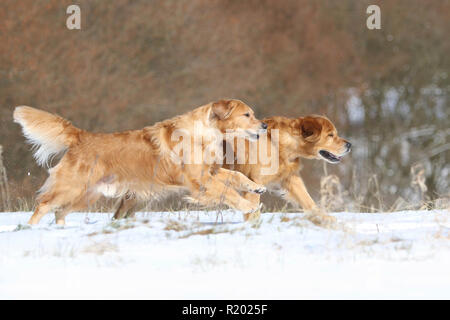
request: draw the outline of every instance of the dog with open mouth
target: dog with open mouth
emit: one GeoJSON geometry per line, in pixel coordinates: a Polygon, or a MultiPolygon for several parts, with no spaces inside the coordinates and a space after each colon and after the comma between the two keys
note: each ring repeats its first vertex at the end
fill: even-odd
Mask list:
{"type": "MultiPolygon", "coordinates": [[[[223,168],[240,172],[257,184],[264,185],[267,189],[282,193],[287,200],[301,206],[304,210],[323,215],[308,192],[303,180],[300,175],[301,163],[302,158],[322,160],[335,164],[340,162],[344,156],[350,152],[352,146],[350,142],[340,137],[334,125],[327,117],[318,115],[310,115],[305,117],[293,118],[276,116],[263,119],[266,124],[267,134],[266,138],[259,141],[245,141],[244,158],[235,156],[232,163],[223,162],[223,168]],[[259,151],[261,147],[260,143],[266,144],[265,151],[270,150],[274,144],[278,151],[277,155],[259,151]],[[256,163],[249,158],[256,156],[252,152],[257,153],[256,163]],[[274,161],[278,162],[274,170],[270,170],[274,161]],[[253,142],[255,146],[251,146],[253,142]]],[[[115,218],[128,217],[133,217],[136,203],[134,199],[122,198],[115,214],[115,218]]],[[[243,192],[243,197],[256,205],[260,203],[260,194],[249,192],[243,192]]],[[[244,215],[246,220],[255,220],[259,218],[261,212],[257,211],[244,215]]],[[[227,146],[236,151],[236,146],[227,146]]],[[[237,141],[226,142],[233,145],[237,141]]]]}
{"type": "MultiPolygon", "coordinates": [[[[350,142],[340,137],[334,125],[327,117],[318,115],[310,115],[305,117],[291,118],[276,116],[267,118],[262,120],[267,124],[267,150],[272,143],[278,145],[278,164],[277,169],[269,174],[263,174],[271,166],[274,159],[261,159],[262,154],[258,151],[257,163],[251,163],[250,158],[251,142],[247,142],[246,151],[246,159],[243,163],[224,164],[225,168],[239,171],[255,182],[266,186],[269,190],[280,191],[288,201],[298,204],[306,211],[319,212],[318,208],[309,193],[300,175],[301,163],[301,158],[323,160],[335,164],[340,162],[344,156],[350,152],[352,146],[350,142]]],[[[244,193],[244,197],[254,203],[260,203],[260,195],[244,193]]],[[[259,211],[251,214],[248,218],[255,219],[259,218],[259,211]]]]}
{"type": "Polygon", "coordinates": [[[14,121],[21,125],[26,138],[34,147],[34,156],[39,165],[46,165],[54,155],[64,154],[57,165],[49,169],[49,177],[39,191],[37,208],[28,223],[35,224],[48,212],[55,211],[56,223],[63,225],[67,214],[76,210],[82,210],[93,204],[102,196],[143,202],[158,198],[170,192],[189,191],[189,200],[205,206],[223,204],[241,211],[246,215],[259,210],[259,203],[251,202],[241,196],[238,192],[263,193],[266,187],[257,184],[239,172],[216,167],[212,164],[204,161],[196,162],[175,162],[173,156],[173,151],[178,144],[173,138],[175,133],[180,132],[189,133],[184,138],[195,147],[181,151],[195,159],[196,147],[202,155],[207,145],[216,145],[208,143],[213,137],[212,132],[217,131],[224,133],[231,131],[239,132],[248,140],[258,139],[260,130],[264,131],[267,125],[255,118],[253,110],[241,100],[229,99],[209,103],[184,114],[138,130],[112,133],[92,133],[75,127],[67,120],[44,111],[25,106],[17,107],[14,112],[14,121]],[[195,131],[194,124],[201,122],[201,130],[195,131]],[[227,181],[232,181],[235,188],[231,187],[227,181]]]}

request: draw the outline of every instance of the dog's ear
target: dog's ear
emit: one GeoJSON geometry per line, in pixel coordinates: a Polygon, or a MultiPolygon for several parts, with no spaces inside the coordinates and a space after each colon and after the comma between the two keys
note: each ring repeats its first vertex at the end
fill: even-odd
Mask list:
{"type": "Polygon", "coordinates": [[[320,136],[322,129],[322,125],[321,121],[316,118],[310,117],[306,117],[304,118],[300,118],[300,132],[304,139],[304,140],[312,142],[318,140],[320,136]]]}
{"type": "Polygon", "coordinates": [[[236,106],[236,104],[232,101],[234,100],[220,100],[218,101],[213,103],[211,108],[212,112],[212,116],[215,116],[221,120],[227,119],[229,117],[236,106]]]}

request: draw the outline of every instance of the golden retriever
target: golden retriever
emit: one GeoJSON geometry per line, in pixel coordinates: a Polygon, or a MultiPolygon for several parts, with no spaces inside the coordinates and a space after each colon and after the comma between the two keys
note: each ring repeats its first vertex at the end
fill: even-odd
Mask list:
{"type": "MultiPolygon", "coordinates": [[[[299,173],[301,168],[301,158],[316,159],[322,159],[331,163],[338,163],[351,149],[351,143],[339,136],[333,123],[327,117],[316,115],[305,116],[307,117],[291,118],[275,116],[263,120],[267,125],[267,139],[260,138],[258,142],[245,141],[244,153],[239,153],[236,140],[228,141],[228,147],[233,150],[234,156],[230,162],[224,162],[223,168],[239,171],[256,183],[263,185],[270,189],[285,191],[285,197],[289,200],[300,205],[305,210],[319,213],[318,208],[308,192],[304,183],[299,173]],[[255,160],[251,160],[252,156],[255,160]]],[[[122,198],[115,215],[116,218],[127,217],[133,217],[136,200],[128,198],[122,198]]],[[[244,192],[244,198],[255,204],[260,203],[260,194],[248,192],[244,192]]],[[[244,216],[246,220],[253,220],[258,218],[260,214],[258,210],[244,216]]]]}
{"type": "Polygon", "coordinates": [[[259,204],[245,199],[235,190],[229,187],[228,181],[232,181],[239,191],[261,193],[265,191],[265,187],[255,183],[239,172],[218,168],[210,161],[184,161],[184,157],[189,156],[193,159],[213,146],[209,153],[220,155],[217,145],[209,143],[214,136],[214,130],[223,133],[230,130],[234,130],[249,139],[258,139],[260,130],[264,130],[268,126],[255,118],[252,109],[241,101],[232,99],[205,104],[187,113],[139,130],[114,133],[91,133],[75,127],[68,121],[58,116],[26,106],[17,107],[14,112],[14,121],[20,124],[27,141],[35,146],[34,156],[39,165],[46,165],[52,156],[65,152],[58,164],[49,170],[49,177],[39,191],[37,207],[28,224],[36,224],[48,212],[55,211],[56,224],[65,224],[65,216],[72,211],[84,209],[94,203],[102,196],[134,199],[140,201],[145,201],[162,196],[170,191],[188,190],[192,201],[205,205],[209,205],[222,203],[248,214],[259,210],[259,204]],[[179,143],[173,139],[177,132],[188,133],[180,139],[193,143],[193,148],[173,153],[179,143]],[[200,123],[200,129],[194,127],[194,123],[200,123]],[[179,154],[182,160],[176,158],[179,154]]]}
{"type": "MultiPolygon", "coordinates": [[[[301,158],[314,159],[321,159],[331,163],[339,163],[344,155],[351,151],[351,143],[339,136],[333,123],[327,117],[316,115],[305,116],[307,117],[291,118],[276,116],[262,120],[267,124],[267,157],[271,158],[270,161],[264,161],[264,153],[258,152],[258,157],[256,163],[251,164],[250,157],[251,153],[247,151],[251,149],[251,145],[255,142],[247,142],[245,155],[246,159],[230,164],[224,164],[225,168],[239,171],[256,183],[264,185],[270,190],[281,190],[285,192],[286,199],[299,205],[305,210],[318,212],[318,208],[308,192],[300,175],[301,163],[301,158]],[[270,147],[274,144],[278,145],[277,155],[270,155],[270,147]],[[276,160],[275,170],[269,170],[273,165],[276,160]]],[[[254,203],[259,203],[261,196],[245,192],[244,197],[254,203]]],[[[254,219],[259,217],[259,210],[249,215],[246,218],[254,219]]],[[[257,145],[259,152],[262,145],[257,145]]]]}

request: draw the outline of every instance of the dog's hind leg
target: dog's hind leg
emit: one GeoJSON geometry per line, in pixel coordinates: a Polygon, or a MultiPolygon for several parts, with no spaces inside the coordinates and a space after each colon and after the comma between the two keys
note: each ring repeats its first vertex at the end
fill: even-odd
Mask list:
{"type": "MultiPolygon", "coordinates": [[[[31,224],[36,224],[40,221],[42,217],[50,211],[55,209],[55,216],[56,224],[61,225],[65,225],[65,216],[69,213],[75,210],[84,209],[95,203],[99,199],[101,195],[91,191],[87,191],[83,186],[77,187],[74,185],[68,188],[64,188],[59,185],[52,185],[49,189],[39,196],[39,203],[36,210],[28,223],[31,224]]],[[[72,185],[69,182],[68,185],[72,185]]]]}
{"type": "Polygon", "coordinates": [[[40,190],[41,194],[38,197],[38,204],[31,218],[29,219],[28,224],[33,225],[39,223],[43,216],[53,209],[57,208],[54,203],[55,197],[55,193],[51,190],[54,186],[52,177],[48,177],[44,184],[40,190]]]}
{"type": "Polygon", "coordinates": [[[31,218],[29,219],[28,224],[33,225],[39,223],[39,222],[43,216],[47,214],[53,207],[47,203],[41,202],[43,203],[39,203],[31,218]]]}
{"type": "Polygon", "coordinates": [[[90,192],[88,194],[84,191],[80,191],[79,195],[73,198],[75,199],[69,203],[67,203],[60,207],[60,209],[55,212],[55,219],[57,225],[65,225],[65,217],[71,212],[76,210],[80,210],[89,209],[89,207],[93,205],[98,201],[102,194],[90,192]]]}
{"type": "Polygon", "coordinates": [[[60,209],[55,211],[55,216],[56,224],[59,225],[65,225],[65,216],[71,211],[70,208],[63,208],[65,209],[60,209]]]}
{"type": "Polygon", "coordinates": [[[135,214],[135,210],[137,203],[136,197],[132,195],[128,194],[127,194],[121,198],[120,201],[119,207],[117,208],[113,217],[113,219],[132,218],[133,218],[135,214]]]}

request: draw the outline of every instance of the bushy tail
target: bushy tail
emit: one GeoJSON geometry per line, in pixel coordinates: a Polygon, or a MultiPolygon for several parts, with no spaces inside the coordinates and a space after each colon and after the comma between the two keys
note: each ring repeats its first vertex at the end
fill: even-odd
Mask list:
{"type": "Polygon", "coordinates": [[[32,144],[35,149],[33,155],[39,165],[49,165],[49,160],[54,156],[64,151],[73,145],[79,142],[80,135],[83,131],[73,126],[69,121],[57,116],[44,111],[25,106],[20,106],[15,108],[14,115],[14,122],[19,123],[22,127],[23,133],[28,143],[32,144]]]}

